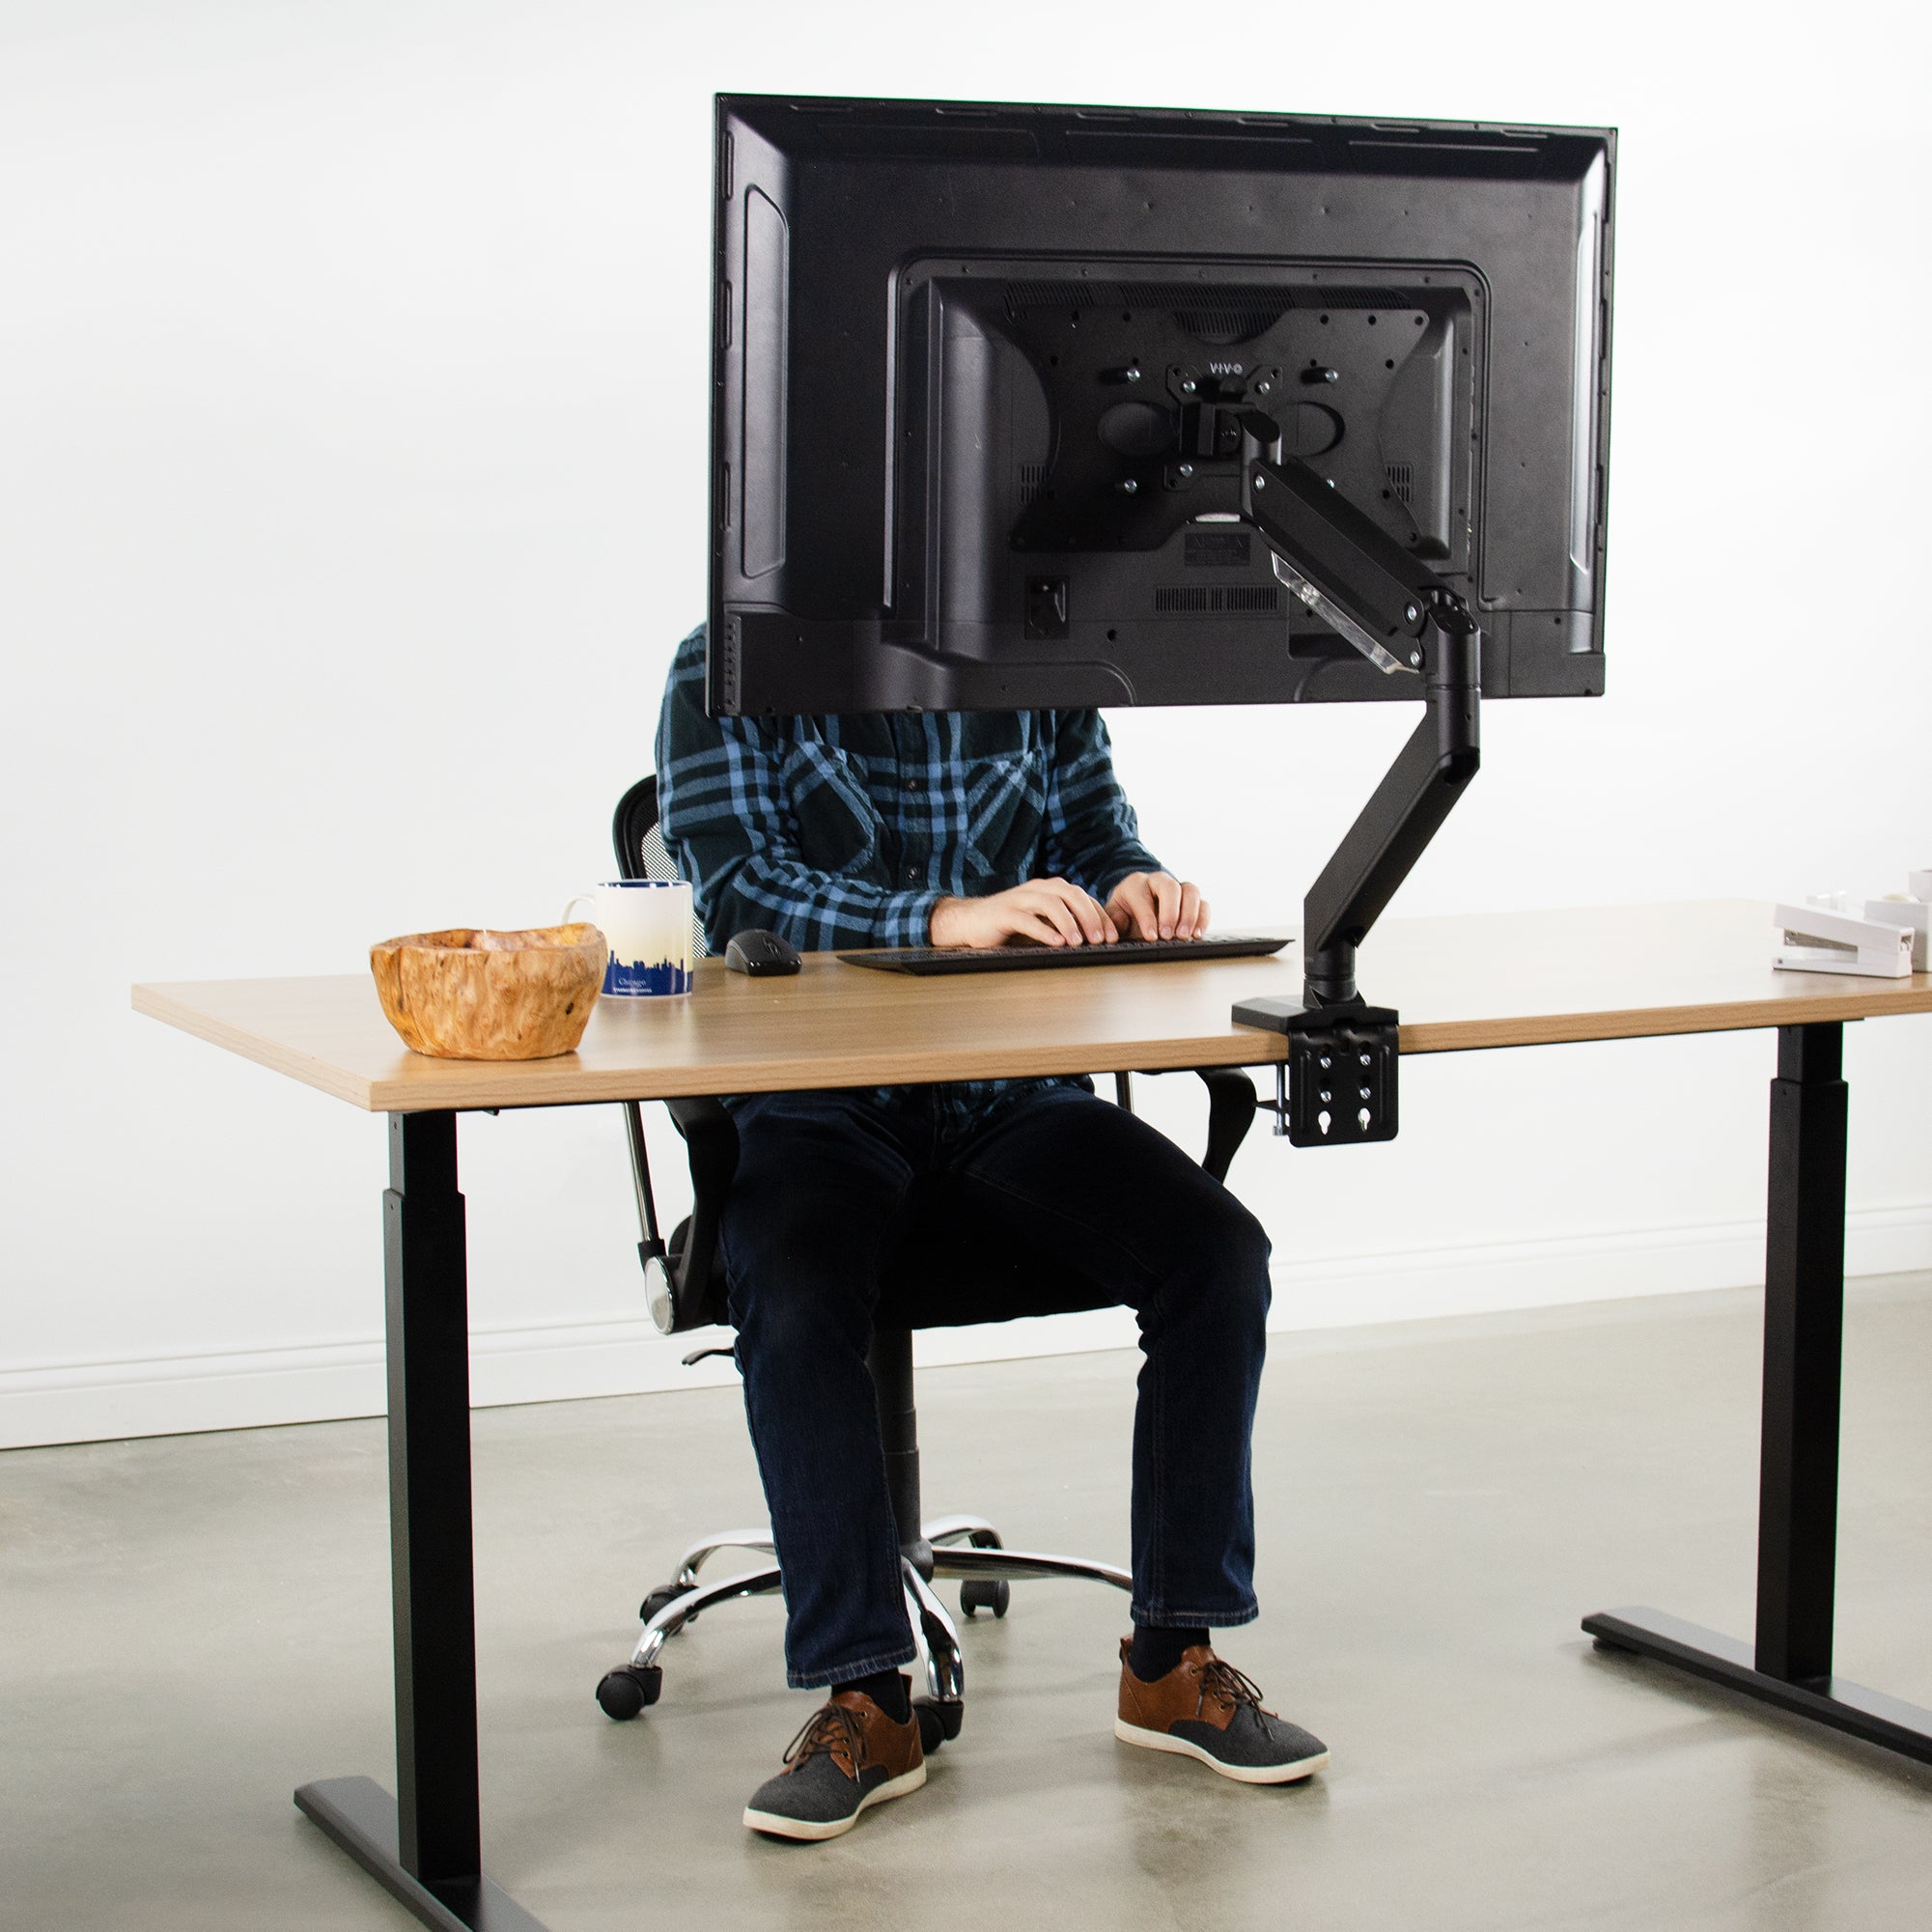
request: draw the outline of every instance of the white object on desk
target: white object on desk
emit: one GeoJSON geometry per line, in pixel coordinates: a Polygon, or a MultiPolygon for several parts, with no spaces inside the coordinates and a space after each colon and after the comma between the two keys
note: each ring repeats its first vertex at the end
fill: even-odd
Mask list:
{"type": "Polygon", "coordinates": [[[1914,935],[1905,923],[1861,918],[1813,905],[1802,907],[1779,903],[1774,916],[1784,942],[1774,952],[1774,967],[1783,970],[1805,970],[1885,978],[1907,978],[1913,970],[1914,935]]]}
{"type": "Polygon", "coordinates": [[[1927,959],[1932,959],[1932,906],[1921,899],[1898,895],[1866,902],[1863,914],[1867,920],[1890,925],[1904,925],[1912,933],[1912,965],[1915,971],[1932,970],[1927,959]]]}

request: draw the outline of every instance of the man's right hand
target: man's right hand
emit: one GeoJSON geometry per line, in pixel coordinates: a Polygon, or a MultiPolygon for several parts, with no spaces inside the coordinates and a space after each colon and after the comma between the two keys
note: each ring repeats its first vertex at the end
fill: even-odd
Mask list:
{"type": "Polygon", "coordinates": [[[930,917],[929,934],[933,946],[995,946],[1016,938],[1050,946],[1109,943],[1120,936],[1103,907],[1081,888],[1061,878],[1034,880],[1001,892],[983,897],[940,899],[930,917]]]}

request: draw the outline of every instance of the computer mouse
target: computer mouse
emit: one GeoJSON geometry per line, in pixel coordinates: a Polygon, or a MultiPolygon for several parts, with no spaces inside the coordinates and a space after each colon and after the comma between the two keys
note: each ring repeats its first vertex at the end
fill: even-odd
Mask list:
{"type": "Polygon", "coordinates": [[[785,938],[769,929],[748,929],[732,936],[726,948],[725,961],[730,970],[750,976],[779,976],[798,973],[802,957],[785,938]]]}

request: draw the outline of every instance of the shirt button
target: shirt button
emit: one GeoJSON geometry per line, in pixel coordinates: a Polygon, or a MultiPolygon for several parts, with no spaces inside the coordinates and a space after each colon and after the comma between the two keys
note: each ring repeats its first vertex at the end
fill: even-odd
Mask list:
{"type": "Polygon", "coordinates": [[[922,781],[916,777],[910,777],[906,780],[906,786],[909,791],[916,792],[921,789],[922,781]]]}
{"type": "Polygon", "coordinates": [[[917,868],[909,866],[906,873],[907,882],[912,883],[917,882],[919,875],[917,868]]]}

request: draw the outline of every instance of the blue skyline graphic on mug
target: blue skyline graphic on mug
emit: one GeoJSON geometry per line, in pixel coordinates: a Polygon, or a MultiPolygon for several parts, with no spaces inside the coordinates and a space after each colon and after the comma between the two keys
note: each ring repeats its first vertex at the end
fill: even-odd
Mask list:
{"type": "Polygon", "coordinates": [[[623,961],[612,954],[607,963],[602,991],[606,994],[621,996],[674,994],[689,992],[692,982],[692,971],[681,963],[666,959],[652,964],[623,961]]]}

